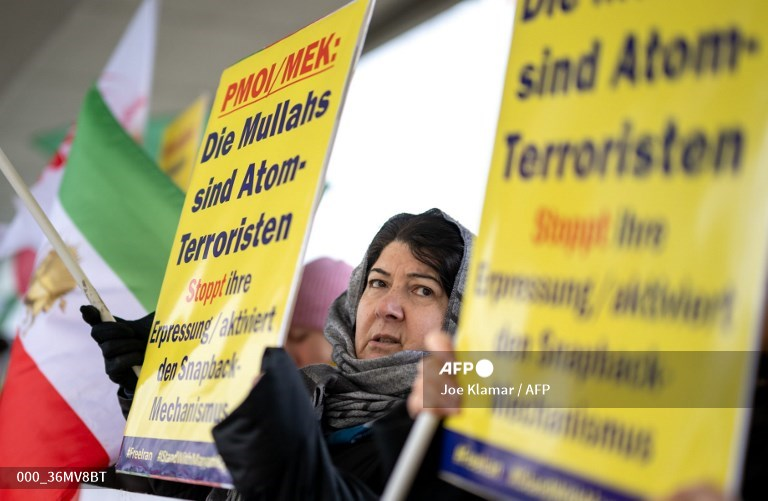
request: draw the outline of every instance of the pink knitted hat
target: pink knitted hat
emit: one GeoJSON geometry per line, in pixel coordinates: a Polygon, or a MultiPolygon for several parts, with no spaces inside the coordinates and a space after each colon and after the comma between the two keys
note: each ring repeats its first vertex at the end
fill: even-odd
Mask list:
{"type": "Polygon", "coordinates": [[[323,331],[330,306],[334,300],[346,290],[349,282],[353,267],[342,261],[323,257],[312,261],[305,265],[301,282],[297,296],[291,325],[323,331]]]}

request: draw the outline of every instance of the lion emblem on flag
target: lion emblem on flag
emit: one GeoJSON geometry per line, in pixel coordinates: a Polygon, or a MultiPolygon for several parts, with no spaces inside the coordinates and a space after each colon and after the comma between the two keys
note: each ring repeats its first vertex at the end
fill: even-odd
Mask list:
{"type": "MultiPolygon", "coordinates": [[[[39,313],[49,311],[57,302],[63,312],[66,305],[64,296],[74,289],[77,285],[75,280],[69,272],[61,259],[55,251],[51,250],[35,269],[28,288],[23,300],[32,323],[39,313]]],[[[70,247],[73,256],[77,259],[77,253],[75,249],[70,247]]]]}

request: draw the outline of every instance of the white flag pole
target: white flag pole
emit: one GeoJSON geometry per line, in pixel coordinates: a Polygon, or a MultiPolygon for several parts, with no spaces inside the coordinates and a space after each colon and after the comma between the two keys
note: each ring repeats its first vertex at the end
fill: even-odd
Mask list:
{"type": "Polygon", "coordinates": [[[113,317],[97,292],[69,250],[61,237],[41,208],[24,182],[1,148],[0,149],[0,168],[19,197],[25,205],[73,277],[92,305],[99,309],[102,321],[115,321],[113,317]]]}
{"type": "MultiPolygon", "coordinates": [[[[114,322],[115,320],[98,293],[69,250],[58,232],[47,217],[22,179],[1,148],[0,149],[0,168],[17,194],[31,214],[72,276],[91,304],[99,310],[102,321],[114,322]]],[[[139,370],[135,366],[134,371],[138,376],[139,370]]]]}
{"type": "Polygon", "coordinates": [[[412,483],[439,423],[439,418],[427,410],[418,415],[411,431],[402,450],[382,496],[380,501],[399,501],[405,498],[410,490],[412,483]]]}

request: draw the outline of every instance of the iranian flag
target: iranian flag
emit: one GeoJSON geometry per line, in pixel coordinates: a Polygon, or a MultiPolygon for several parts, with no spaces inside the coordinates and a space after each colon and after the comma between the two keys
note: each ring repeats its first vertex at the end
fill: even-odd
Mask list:
{"type": "MultiPolygon", "coordinates": [[[[140,140],[143,135],[148,120],[149,100],[154,64],[156,29],[158,13],[158,0],[144,0],[137,10],[96,83],[110,109],[130,135],[140,140]]],[[[32,273],[37,251],[46,238],[20,199],[15,199],[16,214],[0,240],[0,260],[14,267],[12,273],[15,277],[16,291],[20,299],[27,291],[27,286],[32,273]]],[[[75,133],[75,126],[72,126],[49,161],[31,190],[42,209],[50,217],[75,133]]],[[[9,304],[1,329],[10,330],[20,317],[16,312],[21,311],[20,306],[9,304]]]]}
{"type": "MultiPolygon", "coordinates": [[[[90,336],[90,328],[80,319],[79,306],[88,302],[50,246],[43,246],[38,253],[37,265],[28,289],[28,314],[13,345],[6,383],[0,398],[0,466],[18,468],[27,466],[93,469],[107,467],[117,457],[125,423],[116,400],[116,386],[106,377],[100,349],[90,336]]],[[[183,200],[183,194],[123,129],[110,111],[98,89],[94,88],[86,96],[77,123],[77,130],[59,192],[50,212],[52,221],[112,313],[125,318],[139,318],[155,307],[183,200]]],[[[45,499],[69,498],[75,494],[74,490],[40,490],[33,493],[45,499]]],[[[33,492],[29,490],[0,491],[2,499],[30,499],[33,492]]]]}

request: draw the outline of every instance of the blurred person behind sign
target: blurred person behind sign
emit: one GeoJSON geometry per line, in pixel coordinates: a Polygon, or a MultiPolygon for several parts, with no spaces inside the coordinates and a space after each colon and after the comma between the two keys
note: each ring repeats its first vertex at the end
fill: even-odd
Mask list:
{"type": "Polygon", "coordinates": [[[325,338],[323,332],[329,309],[333,301],[346,290],[353,267],[345,262],[327,257],[322,257],[309,262],[304,266],[302,278],[298,293],[288,334],[283,347],[299,367],[321,363],[331,363],[331,345],[325,338]]]}

